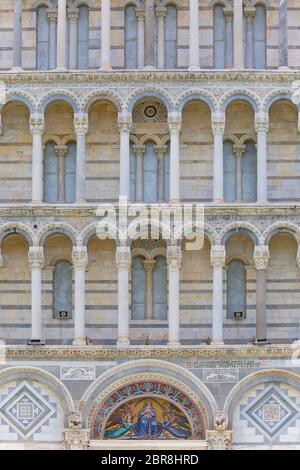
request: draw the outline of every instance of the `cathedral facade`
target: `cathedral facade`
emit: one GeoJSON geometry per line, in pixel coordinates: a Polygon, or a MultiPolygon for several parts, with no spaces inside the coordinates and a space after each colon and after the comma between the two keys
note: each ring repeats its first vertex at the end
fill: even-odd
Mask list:
{"type": "Polygon", "coordinates": [[[295,0],[1,0],[0,9],[0,449],[123,449],[130,443],[134,448],[247,449],[300,449],[300,71],[300,3],[295,0]],[[186,209],[193,221],[201,212],[201,224],[188,224],[184,234],[165,233],[160,222],[149,230],[149,220],[142,228],[141,215],[151,210],[157,214],[163,207],[170,212],[170,226],[174,228],[175,214],[186,209]]]}

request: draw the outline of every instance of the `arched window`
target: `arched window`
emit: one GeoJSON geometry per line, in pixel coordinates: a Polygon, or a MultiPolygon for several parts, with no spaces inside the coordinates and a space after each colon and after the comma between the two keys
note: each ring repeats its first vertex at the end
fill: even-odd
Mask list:
{"type": "Polygon", "coordinates": [[[174,5],[168,5],[167,7],[165,21],[165,68],[169,69],[173,69],[177,67],[177,7],[174,5]]]}
{"type": "Polygon", "coordinates": [[[256,147],[254,142],[248,142],[246,145],[246,150],[241,162],[241,167],[242,195],[242,200],[245,202],[255,202],[257,199],[257,164],[256,147]]]}
{"type": "Polygon", "coordinates": [[[70,317],[72,316],[72,268],[71,263],[65,260],[60,260],[55,264],[53,274],[53,318],[60,318],[60,312],[67,312],[67,316],[70,317]]]}
{"type": "Polygon", "coordinates": [[[89,10],[87,6],[83,5],[79,7],[78,18],[78,36],[77,42],[78,40],[77,49],[77,63],[78,69],[89,69],[89,10]]]}
{"type": "Polygon", "coordinates": [[[137,19],[136,15],[135,6],[129,4],[125,9],[125,69],[137,69],[137,19]]]}
{"type": "Polygon", "coordinates": [[[157,201],[157,186],[158,182],[157,178],[158,172],[158,164],[157,157],[154,146],[154,142],[147,142],[145,152],[143,159],[144,167],[144,202],[151,203],[157,201]]]}
{"type": "Polygon", "coordinates": [[[234,202],[236,199],[236,158],[233,151],[233,144],[230,141],[224,142],[224,202],[234,202]]]}
{"type": "Polygon", "coordinates": [[[264,5],[257,5],[256,10],[253,27],[254,29],[254,67],[257,69],[266,69],[266,11],[264,5]]]}
{"type": "Polygon", "coordinates": [[[163,256],[159,256],[155,258],[155,266],[153,272],[153,289],[152,293],[153,303],[153,318],[156,319],[163,320],[167,319],[167,267],[166,258],[163,256]]]}
{"type": "Polygon", "coordinates": [[[225,22],[223,9],[223,5],[215,5],[213,10],[214,14],[214,20],[213,18],[214,23],[213,30],[213,42],[214,50],[213,48],[214,56],[214,67],[218,69],[223,69],[225,66],[225,22]]]}
{"type": "Polygon", "coordinates": [[[40,6],[37,10],[37,19],[36,30],[37,38],[36,43],[37,41],[36,50],[36,65],[37,69],[43,70],[47,70],[49,67],[49,27],[47,9],[45,6],[40,6]]]}
{"type": "Polygon", "coordinates": [[[76,143],[71,143],[67,145],[67,152],[64,158],[64,202],[68,203],[72,203],[75,201],[76,181],[76,143]]]}
{"type": "Polygon", "coordinates": [[[45,144],[44,157],[44,202],[53,203],[57,202],[59,197],[58,178],[58,160],[55,148],[55,144],[53,142],[49,142],[45,144]]]}
{"type": "Polygon", "coordinates": [[[146,319],[146,301],[145,303],[146,295],[146,275],[144,265],[144,258],[141,256],[137,256],[133,258],[132,263],[131,291],[131,315],[132,319],[146,319]]]}
{"type": "Polygon", "coordinates": [[[229,262],[227,272],[227,318],[235,318],[234,314],[237,312],[242,312],[245,317],[246,311],[246,271],[244,262],[240,260],[233,260],[229,262]]]}

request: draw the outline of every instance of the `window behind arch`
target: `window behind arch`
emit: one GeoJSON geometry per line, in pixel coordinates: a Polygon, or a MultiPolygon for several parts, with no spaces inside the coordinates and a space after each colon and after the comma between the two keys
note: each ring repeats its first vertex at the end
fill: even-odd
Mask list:
{"type": "Polygon", "coordinates": [[[43,198],[44,202],[52,203],[57,202],[59,197],[58,176],[58,160],[55,148],[55,144],[53,142],[49,142],[45,144],[44,153],[44,196],[43,198]]]}
{"type": "Polygon", "coordinates": [[[256,12],[253,25],[254,31],[254,67],[257,69],[266,69],[266,11],[264,5],[256,5],[256,12]]]}
{"type": "Polygon", "coordinates": [[[36,30],[37,38],[36,43],[37,41],[36,48],[36,65],[37,69],[42,70],[47,70],[49,67],[49,25],[48,20],[47,7],[42,6],[37,9],[37,19],[36,30]]]}
{"type": "Polygon", "coordinates": [[[68,203],[72,203],[75,201],[76,187],[76,143],[71,143],[67,145],[67,152],[64,158],[64,202],[68,203]]]}
{"type": "Polygon", "coordinates": [[[53,276],[53,318],[59,318],[61,312],[67,312],[69,317],[73,316],[72,315],[72,268],[71,263],[65,260],[61,260],[56,263],[54,267],[53,276]]]}
{"type": "Polygon", "coordinates": [[[241,174],[242,182],[242,200],[246,202],[255,202],[257,198],[257,157],[256,146],[254,142],[248,142],[246,145],[246,150],[241,162],[241,168],[242,176],[241,174]]]}
{"type": "Polygon", "coordinates": [[[87,6],[83,5],[79,7],[78,22],[78,33],[77,56],[77,63],[78,69],[89,69],[89,10],[87,6]]]}
{"type": "Polygon", "coordinates": [[[130,201],[134,202],[135,200],[136,202],[136,157],[133,149],[133,145],[134,144],[130,143],[130,201]]]}
{"type": "Polygon", "coordinates": [[[158,166],[157,155],[156,155],[153,142],[147,142],[145,152],[143,159],[144,169],[144,202],[150,203],[157,201],[157,188],[158,166]]]}
{"type": "Polygon", "coordinates": [[[240,260],[233,260],[228,264],[227,271],[227,318],[234,318],[235,312],[243,312],[244,316],[246,313],[246,271],[244,262],[240,260]]]}
{"type": "Polygon", "coordinates": [[[135,6],[129,4],[125,9],[125,68],[130,69],[136,69],[137,67],[137,19],[136,15],[135,6]]]}
{"type": "Polygon", "coordinates": [[[218,69],[223,69],[225,66],[225,22],[223,9],[223,5],[215,5],[213,12],[214,13],[213,18],[214,23],[213,32],[213,43],[214,63],[214,67],[218,69]]]}
{"type": "Polygon", "coordinates": [[[172,69],[177,68],[177,7],[174,5],[167,6],[165,22],[165,68],[172,69]]]}
{"type": "Polygon", "coordinates": [[[132,267],[131,290],[131,318],[136,320],[139,319],[146,319],[146,301],[145,303],[146,295],[146,275],[144,265],[143,263],[144,259],[142,256],[135,256],[132,261],[132,267]]]}
{"type": "Polygon", "coordinates": [[[153,301],[153,319],[163,320],[167,319],[167,267],[166,258],[162,256],[158,256],[155,260],[156,261],[155,266],[153,273],[153,289],[152,293],[153,301]]]}

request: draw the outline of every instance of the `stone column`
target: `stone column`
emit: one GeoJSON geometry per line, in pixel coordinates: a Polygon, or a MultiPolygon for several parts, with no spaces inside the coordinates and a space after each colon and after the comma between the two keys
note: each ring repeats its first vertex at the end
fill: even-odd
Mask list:
{"type": "Polygon", "coordinates": [[[32,114],[30,118],[30,130],[32,134],[32,203],[41,203],[43,198],[43,162],[42,137],[44,130],[44,116],[40,114],[32,114]]]}
{"type": "Polygon", "coordinates": [[[130,248],[121,246],[117,248],[116,253],[116,264],[118,272],[118,335],[117,346],[120,347],[127,346],[130,344],[129,333],[129,273],[131,265],[131,255],[130,248]]]}
{"type": "Polygon", "coordinates": [[[14,23],[13,46],[13,61],[12,68],[17,71],[22,69],[22,0],[14,0],[14,23]]]}
{"type": "Polygon", "coordinates": [[[180,276],[180,270],[182,258],[182,253],[180,247],[175,246],[171,246],[167,248],[168,280],[169,287],[168,296],[168,309],[169,331],[168,346],[176,346],[180,345],[179,329],[180,323],[179,298],[180,276]]]}
{"type": "Polygon", "coordinates": [[[262,203],[262,204],[267,202],[267,134],[269,127],[269,121],[268,114],[262,113],[258,113],[255,117],[255,128],[257,135],[257,202],[262,203]]]}
{"type": "Polygon", "coordinates": [[[54,147],[58,157],[58,201],[62,204],[65,200],[65,187],[64,168],[64,159],[66,155],[67,151],[67,146],[65,145],[58,145],[54,147]]]}
{"type": "Polygon", "coordinates": [[[155,67],[154,48],[154,27],[155,15],[154,11],[155,7],[155,0],[145,0],[145,69],[152,69],[155,67]]]}
{"type": "Polygon", "coordinates": [[[88,131],[88,115],[85,113],[79,113],[74,115],[74,124],[75,132],[77,137],[76,154],[76,203],[81,203],[85,202],[85,189],[86,167],[86,135],[88,131]]]}
{"type": "Polygon", "coordinates": [[[242,201],[242,158],[245,153],[246,147],[245,145],[235,144],[233,146],[233,151],[235,155],[236,159],[236,190],[235,199],[238,203],[242,201]]]}
{"type": "Polygon", "coordinates": [[[69,44],[69,69],[76,69],[77,67],[77,42],[78,20],[78,16],[79,12],[78,8],[70,8],[69,10],[68,8],[69,30],[69,39],[70,37],[69,44]]]}
{"type": "Polygon", "coordinates": [[[102,0],[101,9],[101,70],[106,71],[111,71],[111,60],[110,29],[111,28],[110,21],[110,0],[102,0]]]}
{"type": "Polygon", "coordinates": [[[249,68],[254,68],[254,37],[253,24],[255,16],[256,11],[256,7],[247,7],[249,8],[245,8],[244,13],[245,11],[247,29],[246,32],[246,67],[249,68]]]}
{"type": "Polygon", "coordinates": [[[158,197],[158,201],[160,202],[164,201],[164,157],[167,149],[167,145],[157,145],[155,146],[155,150],[158,160],[158,192],[157,190],[158,197]]]}
{"type": "Polygon", "coordinates": [[[199,44],[199,7],[198,0],[190,0],[189,5],[189,71],[196,71],[200,69],[199,44]]]}
{"type": "Polygon", "coordinates": [[[163,69],[165,65],[164,66],[165,60],[165,26],[166,8],[162,7],[157,7],[155,11],[156,11],[157,23],[157,29],[158,41],[157,45],[158,63],[158,67],[159,69],[163,69]]]}
{"type": "Polygon", "coordinates": [[[47,14],[48,12],[49,32],[49,69],[55,69],[56,67],[56,30],[57,24],[58,14],[56,9],[48,9],[47,14]]]}
{"type": "Polygon", "coordinates": [[[130,139],[131,119],[131,115],[128,113],[119,113],[118,120],[120,131],[120,191],[119,196],[121,200],[125,202],[129,200],[129,191],[130,169],[130,139]]]}
{"type": "Polygon", "coordinates": [[[168,113],[168,122],[170,133],[170,202],[180,202],[180,148],[179,135],[181,127],[182,118],[181,117],[181,113],[168,113]]]}
{"type": "Polygon", "coordinates": [[[280,0],[279,9],[279,67],[284,69],[288,68],[288,34],[287,11],[287,0],[280,0]]]}
{"type": "Polygon", "coordinates": [[[88,256],[86,247],[81,246],[77,246],[73,248],[72,255],[72,260],[74,269],[75,277],[74,293],[75,299],[74,332],[74,336],[73,345],[86,345],[85,322],[85,272],[87,268],[88,264],[88,256]]]}
{"type": "Polygon", "coordinates": [[[210,258],[213,269],[213,295],[212,306],[213,310],[212,315],[212,344],[224,344],[223,335],[223,268],[225,264],[226,255],[224,246],[220,245],[214,245],[211,249],[211,254],[210,258]]]}
{"type": "Polygon", "coordinates": [[[261,344],[265,344],[267,340],[266,339],[266,287],[267,268],[269,260],[269,251],[268,246],[256,246],[254,252],[254,263],[256,270],[256,343],[261,344]]]}
{"type": "Polygon", "coordinates": [[[223,136],[225,128],[225,114],[220,114],[214,113],[212,116],[212,130],[214,137],[214,146],[213,181],[213,198],[214,202],[218,203],[222,203],[224,201],[223,190],[223,136]]]}
{"type": "Polygon", "coordinates": [[[234,0],[234,67],[239,69],[244,67],[243,50],[243,7],[242,0],[234,0]]]}
{"type": "Polygon", "coordinates": [[[29,248],[28,257],[29,263],[31,270],[31,339],[30,343],[35,344],[40,344],[42,336],[42,269],[44,265],[44,260],[43,247],[34,246],[29,248]]]}
{"type": "Polygon", "coordinates": [[[153,318],[153,270],[155,266],[156,261],[152,259],[148,259],[143,261],[144,266],[146,273],[146,319],[149,320],[153,318]]]}
{"type": "Polygon", "coordinates": [[[67,19],[66,0],[58,0],[58,15],[57,38],[57,71],[65,71],[67,67],[67,56],[66,49],[67,41],[66,43],[67,33],[67,19]]]}
{"type": "Polygon", "coordinates": [[[225,26],[225,67],[230,69],[233,65],[233,9],[231,8],[224,8],[225,26]]]}
{"type": "Polygon", "coordinates": [[[138,68],[141,69],[144,67],[144,60],[145,38],[145,12],[144,8],[136,8],[136,13],[138,24],[138,68]]]}
{"type": "Polygon", "coordinates": [[[143,183],[143,158],[145,151],[145,145],[133,145],[133,150],[136,156],[136,193],[135,198],[136,196],[136,202],[141,202],[144,200],[143,183]]]}

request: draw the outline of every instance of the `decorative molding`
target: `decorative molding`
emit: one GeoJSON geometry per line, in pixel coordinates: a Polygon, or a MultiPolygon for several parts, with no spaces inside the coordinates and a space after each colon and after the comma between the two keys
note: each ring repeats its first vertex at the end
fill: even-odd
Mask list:
{"type": "Polygon", "coordinates": [[[207,430],[206,433],[206,440],[208,448],[208,450],[231,450],[233,432],[231,431],[208,430],[207,430]]]}

